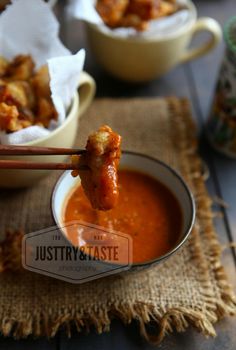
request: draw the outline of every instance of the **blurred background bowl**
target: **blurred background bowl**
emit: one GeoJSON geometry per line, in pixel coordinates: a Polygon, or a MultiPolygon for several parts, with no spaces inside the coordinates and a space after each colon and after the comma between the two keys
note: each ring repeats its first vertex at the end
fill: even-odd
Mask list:
{"type": "Polygon", "coordinates": [[[192,1],[186,0],[186,5],[189,11],[189,16],[188,20],[176,29],[163,36],[134,36],[124,37],[113,34],[112,30],[106,31],[100,26],[85,22],[86,30],[89,44],[94,55],[98,62],[107,72],[116,77],[129,82],[143,82],[152,80],[166,73],[175,66],[180,63],[186,62],[201,56],[212,50],[219,42],[222,36],[221,28],[217,21],[208,17],[197,19],[197,11],[195,6],[192,1]],[[187,48],[194,34],[207,30],[211,35],[209,39],[198,47],[189,49],[187,48]]]}

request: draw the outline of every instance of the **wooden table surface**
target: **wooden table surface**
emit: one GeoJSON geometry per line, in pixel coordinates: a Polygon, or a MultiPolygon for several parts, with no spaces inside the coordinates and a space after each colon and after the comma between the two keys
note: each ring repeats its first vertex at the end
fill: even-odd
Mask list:
{"type": "MultiPolygon", "coordinates": [[[[200,151],[202,156],[208,164],[210,171],[210,177],[207,183],[208,189],[212,197],[222,197],[228,204],[229,208],[222,208],[215,205],[214,209],[222,214],[220,218],[214,219],[220,242],[226,244],[232,241],[236,241],[236,161],[231,160],[216,153],[210,148],[204,137],[204,123],[208,115],[219,67],[224,50],[223,42],[218,48],[208,55],[189,64],[179,66],[163,77],[147,84],[135,86],[120,82],[110,77],[100,68],[96,64],[87,45],[82,25],[76,21],[68,22],[63,11],[66,4],[66,0],[60,0],[55,10],[61,25],[61,37],[66,46],[74,52],[85,46],[87,52],[86,69],[95,79],[97,83],[97,97],[109,97],[166,96],[171,95],[186,96],[191,100],[194,117],[199,127],[200,151]]],[[[0,349],[9,350],[19,349],[49,350],[102,349],[125,350],[154,349],[139,336],[138,326],[135,322],[125,327],[120,321],[113,321],[110,332],[99,335],[92,331],[89,335],[74,333],[71,339],[67,339],[63,331],[50,341],[46,339],[28,339],[19,341],[9,338],[0,337],[0,349]]],[[[224,319],[216,325],[217,337],[207,339],[192,328],[182,334],[176,333],[167,337],[159,347],[160,349],[187,350],[197,350],[201,349],[208,350],[218,349],[223,350],[236,350],[236,317],[224,319]]],[[[235,0],[194,0],[200,16],[210,16],[216,18],[222,26],[228,18],[235,15],[236,5],[235,0]]],[[[236,291],[236,252],[228,248],[223,254],[222,258],[230,280],[236,291]]],[[[194,40],[195,45],[207,37],[204,34],[194,40]]]]}

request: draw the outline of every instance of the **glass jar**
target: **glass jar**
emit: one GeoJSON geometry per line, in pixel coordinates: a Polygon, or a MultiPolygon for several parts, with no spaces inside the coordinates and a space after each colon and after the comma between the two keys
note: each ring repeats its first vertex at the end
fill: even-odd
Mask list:
{"type": "Polygon", "coordinates": [[[226,48],[219,76],[212,108],[211,114],[207,124],[207,135],[210,142],[215,149],[231,157],[236,159],[236,17],[232,17],[226,24],[224,28],[224,37],[226,45],[226,48]]]}

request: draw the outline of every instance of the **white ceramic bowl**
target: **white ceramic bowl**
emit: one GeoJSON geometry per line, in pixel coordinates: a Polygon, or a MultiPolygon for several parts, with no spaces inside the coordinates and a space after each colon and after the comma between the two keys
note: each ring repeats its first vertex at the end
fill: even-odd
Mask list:
{"type": "MultiPolygon", "coordinates": [[[[120,169],[125,168],[140,171],[151,176],[165,185],[176,197],[180,205],[183,215],[183,221],[182,230],[179,241],[174,248],[164,255],[153,260],[142,263],[134,264],[132,265],[132,269],[149,266],[160,262],[167,258],[179,249],[187,239],[192,229],[195,218],[195,204],[193,196],[190,191],[185,182],[177,172],[164,163],[153,158],[136,153],[130,152],[123,152],[121,159],[120,169]]],[[[62,221],[63,214],[66,198],[68,198],[68,194],[72,191],[72,189],[80,185],[80,177],[74,178],[70,175],[70,171],[67,171],[61,176],[56,185],[53,192],[51,206],[52,204],[52,213],[55,221],[58,227],[63,227],[64,225],[62,221]]],[[[61,234],[64,234],[63,229],[61,234]]]]}

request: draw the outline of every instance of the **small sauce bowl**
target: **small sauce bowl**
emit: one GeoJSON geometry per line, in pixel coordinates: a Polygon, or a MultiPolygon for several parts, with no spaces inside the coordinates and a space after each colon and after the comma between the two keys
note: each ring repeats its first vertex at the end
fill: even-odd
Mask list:
{"type": "MultiPolygon", "coordinates": [[[[182,212],[183,219],[181,231],[179,235],[179,239],[174,247],[167,252],[167,253],[152,260],[139,263],[135,263],[131,264],[131,271],[132,271],[160,263],[178,251],[186,241],[190,234],[195,220],[195,203],[192,193],[183,179],[175,170],[163,162],[148,156],[132,152],[123,152],[122,154],[120,166],[121,169],[128,169],[141,172],[150,176],[166,186],[175,197],[178,202],[182,212]]],[[[52,215],[58,227],[64,227],[63,216],[66,201],[70,193],[78,186],[80,186],[80,177],[74,178],[72,177],[70,171],[66,171],[59,179],[54,189],[51,203],[52,215]]],[[[62,234],[68,239],[65,232],[61,230],[62,234]]]]}

